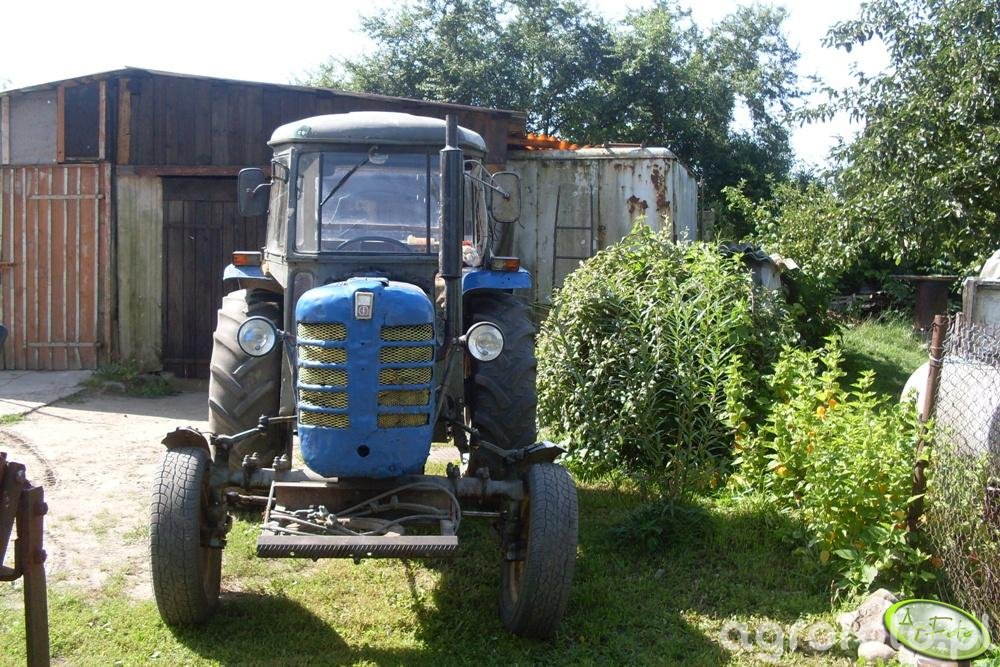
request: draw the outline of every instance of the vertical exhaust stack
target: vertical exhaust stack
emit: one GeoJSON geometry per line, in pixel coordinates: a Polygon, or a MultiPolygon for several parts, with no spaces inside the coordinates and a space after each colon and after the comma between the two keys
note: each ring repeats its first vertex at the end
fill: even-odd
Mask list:
{"type": "Polygon", "coordinates": [[[462,244],[464,233],[464,153],[458,146],[458,130],[457,117],[450,113],[446,118],[446,129],[445,146],[440,153],[441,189],[440,193],[441,209],[441,242],[439,260],[439,274],[445,282],[446,310],[445,315],[446,345],[450,346],[462,333],[461,281],[462,273],[462,244]]]}

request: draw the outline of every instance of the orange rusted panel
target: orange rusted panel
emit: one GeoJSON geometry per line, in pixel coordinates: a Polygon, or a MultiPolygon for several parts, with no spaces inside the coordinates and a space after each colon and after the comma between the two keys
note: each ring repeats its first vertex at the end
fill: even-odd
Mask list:
{"type": "Polygon", "coordinates": [[[106,192],[110,174],[109,164],[10,166],[0,168],[0,320],[9,330],[3,357],[4,369],[92,369],[108,360],[111,327],[110,316],[111,291],[110,266],[110,212],[106,192]]]}

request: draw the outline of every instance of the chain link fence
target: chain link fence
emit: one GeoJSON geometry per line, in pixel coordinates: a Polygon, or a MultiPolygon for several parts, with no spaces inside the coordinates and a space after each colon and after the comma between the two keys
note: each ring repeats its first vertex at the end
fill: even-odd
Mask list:
{"type": "Polygon", "coordinates": [[[925,527],[935,555],[935,564],[941,567],[946,585],[959,604],[991,619],[1000,619],[1000,329],[974,324],[958,315],[950,321],[943,349],[942,362],[931,414],[934,420],[934,442],[931,472],[926,498],[925,527]]]}

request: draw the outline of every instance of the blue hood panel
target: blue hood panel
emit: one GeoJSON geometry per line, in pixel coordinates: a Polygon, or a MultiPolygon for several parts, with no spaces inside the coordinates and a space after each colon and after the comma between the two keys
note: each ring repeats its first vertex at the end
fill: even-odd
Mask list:
{"type": "Polygon", "coordinates": [[[433,430],[434,401],[433,378],[436,343],[434,307],[426,294],[414,285],[377,278],[355,278],[308,290],[297,302],[297,392],[300,447],[307,467],[326,477],[384,478],[420,472],[428,458],[433,430]],[[371,293],[371,319],[356,319],[355,293],[371,293]]]}

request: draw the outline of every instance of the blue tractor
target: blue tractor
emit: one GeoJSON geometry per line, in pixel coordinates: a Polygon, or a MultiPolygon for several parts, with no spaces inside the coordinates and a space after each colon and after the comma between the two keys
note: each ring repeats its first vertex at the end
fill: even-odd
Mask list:
{"type": "Polygon", "coordinates": [[[516,173],[490,173],[481,162],[487,148],[482,138],[454,121],[383,112],[358,112],[309,118],[277,128],[269,142],[275,151],[270,170],[244,169],[238,179],[239,207],[244,216],[267,214],[267,242],[261,251],[236,253],[223,278],[235,289],[223,299],[214,338],[209,395],[209,433],[179,428],[164,439],[167,450],[153,485],[150,549],[155,598],[162,618],[170,625],[197,624],[210,616],[218,605],[222,553],[234,503],[256,499],[264,504],[257,554],[262,557],[353,558],[449,556],[457,550],[459,528],[464,518],[492,518],[499,536],[500,617],[514,634],[543,638],[553,634],[566,608],[575,561],[578,522],[576,492],[570,475],[555,461],[562,449],[536,439],[534,329],[528,304],[514,292],[532,285],[517,259],[498,252],[520,209],[520,184],[516,173]],[[448,440],[459,450],[443,475],[424,474],[432,442],[448,440]]]}

